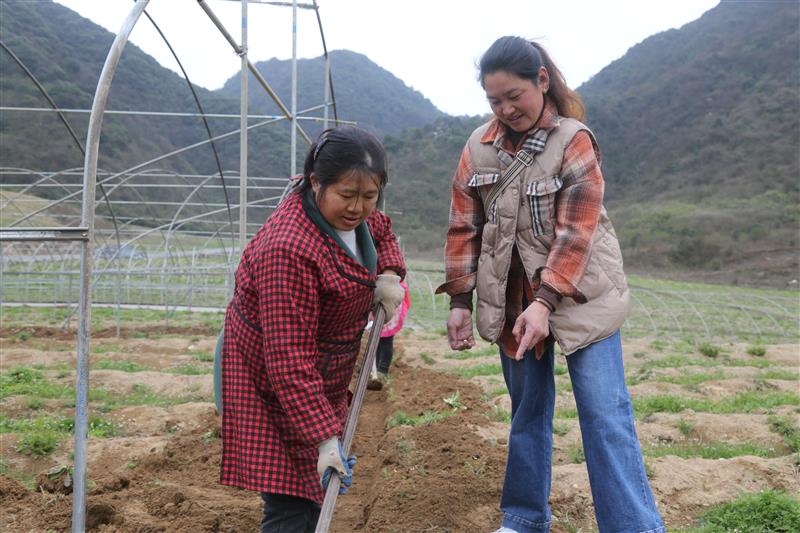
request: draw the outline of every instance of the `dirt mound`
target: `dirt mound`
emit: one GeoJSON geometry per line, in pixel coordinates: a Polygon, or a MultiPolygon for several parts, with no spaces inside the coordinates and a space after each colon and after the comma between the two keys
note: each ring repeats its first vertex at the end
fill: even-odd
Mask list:
{"type": "MultiPolygon", "coordinates": [[[[494,530],[500,522],[499,502],[506,456],[508,395],[503,393],[502,376],[492,370],[475,378],[462,378],[453,370],[498,364],[496,352],[484,346],[468,359],[454,357],[440,333],[407,331],[396,338],[396,360],[384,391],[367,392],[352,452],[358,457],[353,488],[338,499],[331,529],[334,533],[371,532],[477,532],[494,530]]],[[[219,485],[219,419],[210,400],[211,374],[184,376],[169,371],[182,363],[211,366],[211,361],[193,359],[196,351],[207,351],[216,339],[212,334],[200,338],[127,339],[111,342],[101,356],[146,366],[148,371],[99,370],[92,373],[92,385],[125,397],[139,382],[158,392],[157,403],[141,402],[112,409],[105,417],[120,427],[114,437],[89,439],[89,488],[87,498],[87,530],[116,533],[257,531],[262,506],[258,494],[219,485]],[[190,396],[194,401],[173,404],[172,400],[190,396]]],[[[774,409],[737,413],[659,412],[636,422],[641,443],[652,454],[645,458],[654,495],[669,528],[690,527],[708,507],[737,498],[741,493],[772,489],[798,494],[797,454],[790,454],[771,426],[770,415],[798,421],[798,406],[791,399],[774,409]],[[746,442],[763,450],[766,456],[742,455],[726,459],[652,455],[665,446],[674,448],[712,446],[721,442],[735,446],[746,442]]],[[[751,366],[726,365],[714,373],[702,368],[676,369],[646,366],[664,356],[642,343],[625,351],[630,375],[652,380],[630,387],[635,399],[676,394],[693,401],[719,402],[740,392],[786,395],[798,382],[786,376],[797,369],[797,346],[770,346],[767,356],[751,366]],[[710,378],[699,385],[674,383],[680,378],[703,377],[699,372],[708,372],[710,378]]],[[[70,441],[46,457],[32,457],[19,453],[14,432],[0,434],[6,476],[0,476],[0,531],[70,531],[72,498],[64,488],[65,474],[45,476],[70,462],[70,441]]],[[[586,467],[580,460],[581,439],[576,419],[563,416],[556,420],[551,503],[554,515],[553,533],[596,529],[586,467]]],[[[47,378],[57,385],[72,378],[63,368],[75,357],[72,352],[57,350],[63,342],[35,343],[33,339],[4,346],[4,357],[21,365],[42,364],[47,378]]],[[[28,396],[8,396],[1,401],[5,415],[17,419],[41,417],[47,411],[72,416],[68,403],[55,399],[32,408],[28,396]]],[[[558,374],[556,406],[565,413],[574,408],[568,375],[558,374]]],[[[748,364],[753,358],[740,347],[730,348],[730,358],[748,364]]]]}

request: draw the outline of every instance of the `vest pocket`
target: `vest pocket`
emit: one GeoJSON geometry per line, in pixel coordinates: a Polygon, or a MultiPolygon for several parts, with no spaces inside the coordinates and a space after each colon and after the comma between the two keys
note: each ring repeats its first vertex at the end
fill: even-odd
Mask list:
{"type": "MultiPolygon", "coordinates": [[[[500,176],[501,175],[497,172],[475,172],[467,184],[470,187],[474,187],[483,202],[500,176]]],[[[486,221],[493,223],[496,223],[496,205],[488,206],[484,205],[486,221]]]]}
{"type": "Polygon", "coordinates": [[[556,194],[563,184],[562,179],[557,175],[530,182],[526,186],[526,192],[532,224],[533,235],[537,237],[545,234],[554,235],[555,213],[555,204],[556,194]]]}

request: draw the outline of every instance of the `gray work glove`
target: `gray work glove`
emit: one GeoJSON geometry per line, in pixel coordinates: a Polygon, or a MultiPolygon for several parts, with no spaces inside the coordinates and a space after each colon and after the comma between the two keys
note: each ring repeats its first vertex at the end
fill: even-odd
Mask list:
{"type": "Polygon", "coordinates": [[[339,494],[343,494],[347,492],[352,483],[352,469],[357,461],[354,455],[346,459],[338,438],[334,436],[320,443],[318,447],[319,453],[317,468],[322,486],[326,491],[330,480],[331,473],[335,471],[340,480],[339,494]]]}
{"type": "Polygon", "coordinates": [[[380,274],[377,277],[373,303],[378,303],[382,305],[385,311],[385,322],[389,322],[402,302],[406,293],[400,283],[401,279],[400,276],[392,274],[380,274]]]}

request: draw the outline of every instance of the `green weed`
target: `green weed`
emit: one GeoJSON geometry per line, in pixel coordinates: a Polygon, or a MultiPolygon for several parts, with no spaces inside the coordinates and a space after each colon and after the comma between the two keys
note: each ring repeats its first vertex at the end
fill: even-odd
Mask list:
{"type": "Polygon", "coordinates": [[[387,424],[389,428],[400,426],[413,426],[428,425],[440,421],[453,415],[453,412],[443,412],[439,411],[429,410],[418,416],[410,416],[403,411],[397,411],[389,420],[387,424]]]}
{"type": "Polygon", "coordinates": [[[687,409],[691,409],[698,412],[724,413],[749,413],[768,409],[782,405],[800,405],[800,396],[792,393],[776,392],[760,392],[748,391],[716,401],[711,400],[686,398],[672,395],[656,395],[643,398],[637,398],[633,400],[634,413],[638,416],[643,417],[656,412],[665,412],[678,413],[687,409]]]}
{"type": "Polygon", "coordinates": [[[569,457],[571,462],[575,464],[580,464],[585,462],[585,456],[583,448],[579,446],[571,447],[566,451],[569,457]]]}
{"type": "Polygon", "coordinates": [[[705,356],[710,358],[714,358],[718,357],[721,351],[721,348],[713,344],[709,343],[701,343],[697,348],[698,352],[705,356]]]}
{"type": "Polygon", "coordinates": [[[424,351],[419,354],[424,363],[428,365],[434,365],[437,361],[427,352],[424,352],[424,351]]]}
{"type": "Polygon", "coordinates": [[[677,428],[682,435],[687,436],[691,435],[695,431],[695,424],[684,419],[679,419],[676,425],[677,428]]]}
{"type": "Polygon", "coordinates": [[[789,533],[793,531],[800,531],[800,502],[785,493],[770,490],[759,493],[745,495],[734,501],[717,506],[707,513],[703,519],[697,533],[716,533],[737,532],[760,533],[789,533]]]}
{"type": "Polygon", "coordinates": [[[444,356],[446,359],[459,360],[466,360],[470,359],[497,355],[498,351],[497,347],[491,345],[479,350],[467,350],[450,352],[444,356]]]}
{"type": "Polygon", "coordinates": [[[58,447],[61,441],[65,438],[65,434],[54,431],[36,431],[38,432],[24,433],[18,442],[16,450],[20,453],[28,455],[40,456],[44,456],[48,455],[58,447]]]}
{"type": "Polygon", "coordinates": [[[771,430],[780,435],[783,439],[786,446],[794,453],[800,452],[800,430],[791,417],[787,416],[769,416],[768,421],[771,430]]]}
{"type": "Polygon", "coordinates": [[[737,443],[714,442],[710,443],[688,443],[673,445],[658,445],[647,447],[643,450],[644,455],[651,457],[676,456],[682,458],[725,459],[747,455],[768,458],[777,456],[775,450],[762,447],[752,443],[737,443]]]}
{"type": "Polygon", "coordinates": [[[4,374],[0,375],[0,398],[16,395],[30,395],[41,399],[62,398],[74,397],[74,390],[72,387],[50,383],[45,378],[42,372],[35,369],[23,367],[17,367],[4,374]]]}
{"type": "Polygon", "coordinates": [[[746,349],[747,353],[752,356],[761,357],[765,356],[766,352],[766,348],[762,345],[755,344],[750,346],[746,349]]]}
{"type": "Polygon", "coordinates": [[[572,426],[570,424],[563,422],[555,422],[553,426],[553,433],[559,436],[564,436],[570,431],[572,426]]]}
{"type": "Polygon", "coordinates": [[[498,405],[495,405],[492,410],[492,414],[491,418],[499,422],[507,423],[511,423],[511,412],[506,410],[498,405]]]}
{"type": "Polygon", "coordinates": [[[568,373],[568,369],[566,367],[559,365],[555,364],[557,365],[554,365],[554,375],[564,375],[568,373]]]}
{"type": "Polygon", "coordinates": [[[196,352],[192,354],[194,359],[201,362],[213,362],[215,358],[214,353],[210,352],[196,352]]]}
{"type": "Polygon", "coordinates": [[[478,457],[479,458],[472,458],[465,460],[464,465],[465,470],[480,478],[484,477],[485,473],[486,465],[486,461],[478,457]]]}
{"type": "Polygon", "coordinates": [[[133,361],[106,359],[99,359],[93,366],[94,369],[99,370],[115,370],[132,373],[150,370],[149,368],[141,366],[133,361]]]}
{"type": "Polygon", "coordinates": [[[502,367],[500,363],[487,363],[489,364],[474,365],[474,366],[459,368],[455,370],[455,373],[464,378],[470,378],[480,376],[495,375],[502,374],[502,367]]]}
{"type": "Polygon", "coordinates": [[[213,374],[213,368],[203,366],[199,366],[191,364],[183,364],[169,369],[166,371],[173,374],[186,375],[198,375],[213,374]]]}

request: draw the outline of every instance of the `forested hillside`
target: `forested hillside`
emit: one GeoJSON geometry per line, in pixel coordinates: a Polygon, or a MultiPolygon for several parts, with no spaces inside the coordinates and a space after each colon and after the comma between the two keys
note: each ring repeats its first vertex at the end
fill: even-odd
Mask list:
{"type": "MultiPolygon", "coordinates": [[[[800,73],[800,2],[778,0],[771,2],[724,1],[690,24],[648,38],[578,88],[588,110],[586,122],[596,135],[602,148],[607,205],[621,238],[628,269],[690,275],[712,280],[784,286],[798,277],[798,236],[800,232],[800,73]]],[[[396,218],[401,231],[414,231],[414,244],[443,241],[450,180],[460,148],[474,124],[466,119],[442,137],[429,128],[386,139],[395,165],[395,192],[402,188],[427,191],[423,196],[392,194],[393,206],[404,214],[396,218]],[[413,166],[404,163],[413,153],[417,160],[413,166]],[[429,214],[430,205],[441,205],[436,214],[429,214]],[[430,158],[416,155],[420,153],[438,154],[430,158]]]]}
{"type": "MultiPolygon", "coordinates": [[[[754,2],[725,0],[695,21],[644,40],[577,89],[588,107],[586,121],[602,145],[607,204],[620,237],[628,271],[647,271],[722,281],[783,286],[799,277],[800,191],[800,4],[795,0],[754,2]]],[[[385,203],[409,252],[441,257],[448,212],[450,180],[466,136],[486,117],[448,117],[436,109],[425,97],[361,54],[343,50],[330,53],[338,115],[382,135],[389,153],[391,177],[385,203]]],[[[60,108],[88,108],[113,35],[61,5],[46,1],[0,0],[0,39],[8,50],[0,50],[0,105],[12,107],[50,107],[10,54],[16,54],[38,79],[60,108]]],[[[107,115],[104,121],[100,167],[118,172],[209,136],[198,117],[165,118],[107,115]]],[[[55,114],[4,111],[0,123],[0,166],[49,171],[82,166],[83,155],[55,114]]],[[[199,111],[185,80],[128,43],[112,88],[108,109],[195,112],[199,111]]],[[[288,125],[282,122],[250,133],[250,168],[260,175],[286,176],[289,171],[288,125]]],[[[298,61],[299,109],[322,102],[323,60],[319,58],[298,61]]],[[[207,145],[156,163],[158,168],[172,171],[211,174],[218,170],[213,150],[207,145]]],[[[194,87],[205,112],[238,114],[238,79],[235,75],[219,92],[194,87]]],[[[274,59],[258,64],[265,77],[288,104],[289,62],[274,59]]],[[[236,170],[239,162],[238,135],[215,143],[222,168],[236,170]]],[[[254,81],[250,109],[252,114],[272,114],[277,111],[254,81]]],[[[238,120],[209,119],[212,136],[238,129],[238,120]]],[[[66,116],[83,143],[88,115],[71,113],[66,116]]]]}
{"type": "MultiPolygon", "coordinates": [[[[345,50],[330,51],[331,68],[338,118],[357,121],[359,125],[382,137],[385,133],[398,133],[407,128],[420,127],[443,115],[433,104],[420,93],[406,86],[402,81],[361,54],[345,50]]],[[[300,59],[297,63],[298,91],[298,109],[302,110],[322,103],[324,96],[324,58],[320,56],[312,59],[300,59]]],[[[280,98],[289,105],[291,92],[291,61],[274,59],[255,63],[258,70],[264,75],[280,98]]],[[[263,90],[250,90],[250,104],[271,113],[278,113],[278,108],[263,90]]],[[[234,76],[226,82],[220,93],[238,98],[240,90],[240,76],[234,76]]],[[[256,82],[251,74],[248,86],[255,86],[256,82]]],[[[320,111],[310,116],[323,116],[320,111]]]]}

